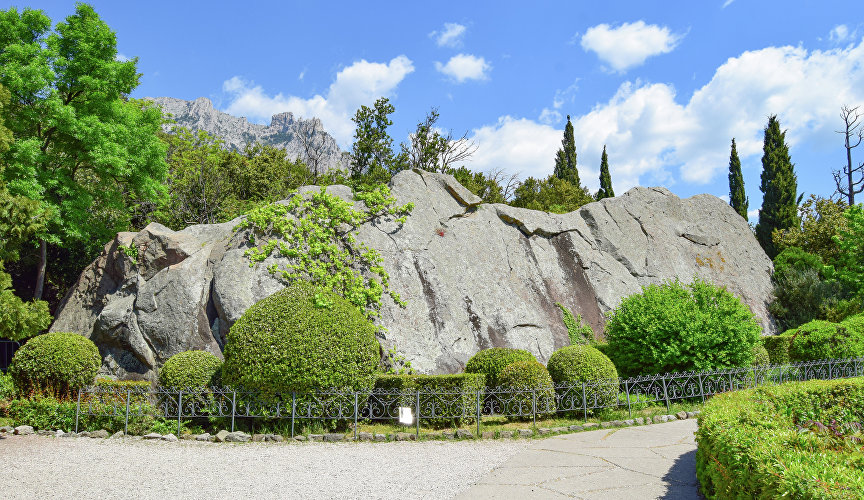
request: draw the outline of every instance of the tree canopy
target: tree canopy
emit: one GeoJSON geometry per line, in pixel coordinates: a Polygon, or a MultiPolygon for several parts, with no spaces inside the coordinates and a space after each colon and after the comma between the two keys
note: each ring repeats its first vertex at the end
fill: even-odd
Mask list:
{"type": "Polygon", "coordinates": [[[797,192],[797,179],[785,140],[785,131],[781,132],[779,121],[776,115],[771,115],[764,131],[761,183],[760,188],[763,194],[763,201],[759,216],[759,221],[755,229],[757,238],[768,256],[773,259],[778,253],[772,238],[773,231],[796,227],[798,223],[797,208],[799,202],[797,192]]]}
{"type": "Polygon", "coordinates": [[[600,187],[595,197],[596,200],[613,197],[615,196],[611,180],[608,163],[608,158],[606,150],[606,145],[604,145],[601,157],[601,161],[599,178],[600,182],[600,187]]]}
{"type": "Polygon", "coordinates": [[[729,164],[729,171],[728,175],[730,194],[730,204],[735,210],[740,215],[746,220],[748,219],[749,200],[746,195],[744,187],[744,182],[742,173],[740,160],[738,156],[735,140],[733,137],[732,141],[729,164]]]}

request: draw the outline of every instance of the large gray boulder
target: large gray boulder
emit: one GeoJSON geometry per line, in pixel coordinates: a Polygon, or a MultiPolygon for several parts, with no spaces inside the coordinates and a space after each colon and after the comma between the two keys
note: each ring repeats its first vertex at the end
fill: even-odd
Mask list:
{"type": "MultiPolygon", "coordinates": [[[[586,205],[577,211],[561,215],[484,203],[449,175],[407,170],[395,176],[390,187],[399,203],[415,202],[415,208],[403,226],[384,219],[359,227],[357,239],[380,251],[393,288],[408,302],[404,309],[385,296],[379,321],[388,329],[382,347],[394,347],[422,373],[449,373],[461,370],[469,358],[480,349],[499,346],[527,349],[544,363],[555,350],[570,343],[556,301],[578,314],[601,336],[606,313],[643,286],[677,278],[688,282],[697,276],[723,286],[743,300],[758,317],[766,334],[776,332],[766,307],[771,297],[771,265],[745,220],[723,201],[707,194],[681,199],[664,188],[634,188],[621,196],[586,205]]],[[[234,231],[239,219],[223,224],[191,226],[176,232],[154,223],[138,233],[120,233],[85,271],[61,304],[51,331],[74,331],[92,338],[104,356],[102,371],[123,377],[155,380],[156,371],[171,355],[190,349],[206,350],[220,356],[229,327],[254,303],[285,286],[265,269],[276,257],[252,267],[244,255],[249,243],[244,231],[234,231]],[[137,263],[120,251],[120,245],[139,248],[137,263]]],[[[343,186],[329,186],[328,192],[349,200],[352,192],[343,186]]]]}

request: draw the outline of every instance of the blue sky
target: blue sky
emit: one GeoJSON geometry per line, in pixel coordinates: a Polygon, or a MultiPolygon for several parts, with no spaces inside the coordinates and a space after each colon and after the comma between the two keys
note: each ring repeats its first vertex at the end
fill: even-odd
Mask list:
{"type": "MultiPolygon", "coordinates": [[[[495,169],[538,177],[550,175],[568,113],[574,122],[580,173],[584,183],[596,191],[601,148],[607,145],[614,188],[619,194],[633,185],[664,185],[682,197],[704,192],[728,196],[727,168],[731,137],[738,142],[751,209],[758,208],[762,132],[769,114],[779,114],[798,174],[800,191],[828,196],[835,190],[830,172],[844,163],[839,113],[841,105],[864,106],[864,16],[859,2],[721,0],[678,2],[642,1],[600,2],[256,2],[91,2],[105,21],[117,32],[119,53],[138,58],[142,81],[134,96],[209,97],[219,109],[265,124],[275,112],[290,111],[303,116],[318,116],[344,149],[350,147],[354,110],[387,95],[396,107],[391,135],[402,141],[432,105],[439,108],[441,127],[472,136],[479,148],[469,167],[483,171],[495,169]]],[[[74,11],[73,1],[4,4],[43,9],[55,22],[74,11]]],[[[856,159],[864,161],[864,145],[856,159]]]]}

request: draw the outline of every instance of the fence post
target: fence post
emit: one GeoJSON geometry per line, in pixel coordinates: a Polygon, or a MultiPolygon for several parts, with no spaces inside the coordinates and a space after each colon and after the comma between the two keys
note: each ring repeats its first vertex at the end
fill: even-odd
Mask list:
{"type": "Polygon", "coordinates": [[[78,431],[79,420],[80,408],[81,393],[82,389],[79,388],[78,392],[76,408],[75,430],[76,435],[78,431]]]}
{"type": "Polygon", "coordinates": [[[294,439],[295,429],[295,425],[296,403],[296,392],[292,390],[292,399],[291,422],[291,438],[294,439]]]}
{"type": "Polygon", "coordinates": [[[858,377],[859,375],[859,363],[861,359],[862,358],[856,358],[854,362],[855,372],[855,376],[858,377]]]}
{"type": "Polygon", "coordinates": [[[476,408],[477,430],[477,437],[480,438],[481,434],[481,426],[480,422],[481,416],[481,402],[480,393],[481,389],[477,388],[476,404],[476,408]]]}
{"type": "Polygon", "coordinates": [[[420,421],[420,390],[418,387],[416,394],[416,436],[419,441],[420,421]]]}
{"type": "Polygon", "coordinates": [[[703,383],[702,374],[701,370],[698,375],[699,381],[700,390],[700,394],[703,404],[705,401],[705,397],[703,383]]]}
{"type": "Polygon", "coordinates": [[[234,432],[235,426],[236,403],[236,390],[232,390],[232,405],[231,426],[231,432],[234,432]]]}
{"type": "Polygon", "coordinates": [[[585,423],[587,423],[588,418],[587,417],[587,397],[586,382],[582,380],[582,390],[583,408],[584,412],[583,415],[585,423]]]}
{"type": "MultiPolygon", "coordinates": [[[[625,391],[627,403],[628,411],[628,416],[632,418],[631,404],[630,400],[629,387],[629,379],[625,379],[625,391]]],[[[617,398],[616,396],[616,400],[617,402],[617,398]]]]}
{"type": "Polygon", "coordinates": [[[533,427],[536,432],[536,414],[537,400],[536,389],[532,389],[532,409],[533,427]]]}
{"type": "MultiPolygon", "coordinates": [[[[182,394],[183,392],[181,388],[178,393],[178,409],[177,432],[177,437],[180,437],[181,422],[182,408],[182,394]]],[[[232,433],[233,431],[233,425],[232,427],[232,433]]]]}
{"type": "Polygon", "coordinates": [[[358,415],[359,411],[358,400],[359,397],[357,392],[355,390],[354,397],[354,439],[356,442],[357,438],[358,415]]]}
{"type": "Polygon", "coordinates": [[[130,403],[130,393],[131,389],[127,387],[126,402],[125,416],[124,427],[124,436],[129,433],[128,432],[128,422],[130,403]]]}
{"type": "Polygon", "coordinates": [[[832,367],[832,363],[830,358],[828,361],[828,380],[832,380],[833,378],[832,367]]]}
{"type": "Polygon", "coordinates": [[[662,378],[664,397],[666,402],[667,412],[671,411],[670,407],[670,403],[668,395],[666,380],[666,376],[664,374],[662,378]]]}

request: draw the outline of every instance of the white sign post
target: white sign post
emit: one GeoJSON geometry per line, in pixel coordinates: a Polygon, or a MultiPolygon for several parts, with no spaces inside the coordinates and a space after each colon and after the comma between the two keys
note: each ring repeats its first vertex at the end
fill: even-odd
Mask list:
{"type": "Polygon", "coordinates": [[[413,422],[412,407],[399,407],[399,423],[407,425],[411,425],[413,422]]]}

